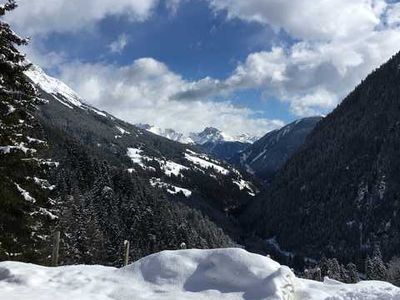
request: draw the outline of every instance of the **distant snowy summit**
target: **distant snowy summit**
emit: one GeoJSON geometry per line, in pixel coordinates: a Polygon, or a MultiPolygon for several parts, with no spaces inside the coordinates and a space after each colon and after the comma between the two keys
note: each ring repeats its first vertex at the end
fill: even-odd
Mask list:
{"type": "Polygon", "coordinates": [[[162,129],[158,127],[147,124],[135,124],[140,128],[169,139],[175,141],[186,144],[192,144],[203,145],[209,143],[213,143],[213,144],[225,142],[238,142],[250,144],[256,141],[259,137],[244,133],[236,136],[231,136],[220,130],[216,128],[212,127],[206,127],[203,131],[196,133],[191,133],[187,136],[172,129],[162,129]]]}
{"type": "Polygon", "coordinates": [[[194,141],[189,137],[184,136],[182,133],[179,133],[172,129],[164,129],[151,125],[138,123],[140,124],[136,124],[136,126],[147,131],[157,135],[162,136],[168,139],[185,144],[194,144],[194,141]]]}

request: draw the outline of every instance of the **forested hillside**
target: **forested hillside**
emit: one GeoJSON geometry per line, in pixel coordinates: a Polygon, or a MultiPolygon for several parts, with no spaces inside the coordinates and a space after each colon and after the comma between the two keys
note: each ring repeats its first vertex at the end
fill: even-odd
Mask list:
{"type": "Polygon", "coordinates": [[[292,156],[303,144],[306,138],[321,119],[323,117],[310,117],[297,120],[277,130],[273,130],[258,140],[241,151],[232,156],[229,161],[245,170],[249,173],[254,175],[263,181],[267,186],[271,181],[275,175],[292,156]]]}
{"type": "Polygon", "coordinates": [[[37,88],[43,104],[33,113],[46,139],[47,154],[56,167],[50,170],[51,194],[53,225],[45,229],[48,236],[54,229],[62,232],[61,259],[63,263],[98,263],[116,265],[120,264],[121,253],[124,240],[131,241],[131,257],[135,259],[163,249],[176,249],[182,246],[194,248],[210,248],[231,246],[241,239],[242,231],[235,217],[255,194],[258,189],[236,170],[228,165],[213,159],[187,146],[153,134],[117,119],[83,103],[79,96],[61,82],[46,75],[40,68],[32,66],[26,73],[37,88]]]}
{"type": "Polygon", "coordinates": [[[380,246],[384,259],[389,260],[392,256],[399,255],[400,237],[400,223],[398,218],[400,199],[400,160],[398,154],[400,147],[400,55],[398,54],[370,75],[343,101],[341,105],[319,123],[306,141],[304,146],[288,162],[278,174],[266,193],[259,196],[246,213],[244,219],[252,230],[265,239],[275,237],[281,248],[293,251],[301,255],[320,258],[322,254],[338,257],[342,261],[360,262],[366,255],[371,253],[375,245],[380,246]]]}

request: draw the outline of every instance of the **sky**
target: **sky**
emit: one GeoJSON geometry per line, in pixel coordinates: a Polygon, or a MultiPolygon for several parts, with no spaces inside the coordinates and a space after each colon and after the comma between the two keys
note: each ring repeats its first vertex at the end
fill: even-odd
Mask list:
{"type": "Polygon", "coordinates": [[[245,133],[258,136],[302,117],[327,114],[372,71],[400,50],[400,2],[385,0],[157,0],[18,0],[19,7],[6,18],[19,34],[31,37],[31,43],[24,50],[31,61],[45,69],[47,73],[62,80],[79,93],[87,103],[132,123],[145,123],[164,128],[172,128],[183,133],[199,131],[210,125],[233,135],[245,133]]]}

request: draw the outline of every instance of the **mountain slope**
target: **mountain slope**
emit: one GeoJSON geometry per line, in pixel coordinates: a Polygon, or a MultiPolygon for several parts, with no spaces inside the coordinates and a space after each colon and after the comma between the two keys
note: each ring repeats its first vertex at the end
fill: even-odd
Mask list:
{"type": "Polygon", "coordinates": [[[298,120],[278,130],[275,130],[270,132],[240,153],[237,153],[231,161],[240,166],[248,172],[267,182],[271,180],[276,173],[297,150],[304,143],[305,139],[315,126],[322,118],[320,117],[311,117],[298,120]]]}
{"type": "Polygon", "coordinates": [[[266,193],[260,196],[249,209],[244,218],[259,235],[265,238],[276,237],[282,249],[294,250],[301,254],[318,257],[323,253],[347,260],[356,260],[370,251],[375,243],[380,243],[384,257],[388,258],[399,254],[400,240],[400,221],[398,217],[400,194],[400,160],[398,154],[400,147],[400,55],[398,54],[371,74],[329,115],[320,122],[309,136],[301,150],[294,155],[276,177],[266,193]]]}
{"type": "Polygon", "coordinates": [[[201,145],[197,145],[198,148],[214,157],[218,159],[224,160],[228,162],[232,161],[237,155],[247,149],[252,145],[248,143],[244,143],[236,141],[221,141],[217,142],[207,142],[201,145]]]}
{"type": "Polygon", "coordinates": [[[227,235],[235,239],[240,237],[241,231],[234,216],[255,194],[258,190],[236,170],[224,163],[213,159],[191,147],[161,137],[127,123],[85,104],[77,94],[61,82],[47,75],[37,67],[26,73],[38,87],[42,97],[48,103],[40,107],[37,116],[47,137],[52,157],[59,165],[53,175],[57,189],[52,193],[58,204],[59,228],[64,234],[65,262],[73,262],[117,264],[121,261],[112,253],[118,253],[124,239],[132,240],[132,256],[138,258],[153,252],[168,248],[178,248],[183,242],[189,247],[205,248],[232,245],[232,241],[227,235]],[[79,221],[71,223],[71,218],[79,221]]]}

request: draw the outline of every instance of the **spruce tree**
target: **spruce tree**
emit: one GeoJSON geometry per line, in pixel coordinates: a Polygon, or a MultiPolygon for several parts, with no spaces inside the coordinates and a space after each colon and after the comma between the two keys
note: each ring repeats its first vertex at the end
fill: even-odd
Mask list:
{"type": "Polygon", "coordinates": [[[393,257],[389,263],[388,272],[388,281],[397,286],[400,286],[400,258],[398,257],[393,257]]]}
{"type": "Polygon", "coordinates": [[[0,5],[0,260],[7,259],[12,259],[37,262],[47,256],[43,249],[49,234],[48,224],[55,217],[51,211],[51,204],[46,191],[50,186],[46,179],[46,163],[42,156],[47,145],[43,138],[41,129],[33,114],[37,107],[41,102],[34,87],[23,73],[31,66],[17,48],[27,44],[27,40],[20,37],[14,33],[9,24],[3,21],[3,16],[17,7],[15,0],[8,0],[6,4],[0,5]]]}
{"type": "Polygon", "coordinates": [[[373,280],[377,280],[386,281],[388,276],[387,268],[386,267],[384,261],[383,263],[382,255],[380,249],[380,248],[377,244],[374,248],[373,254],[371,258],[367,256],[366,265],[366,274],[368,279],[373,280]]]}
{"type": "Polygon", "coordinates": [[[360,279],[358,273],[357,266],[353,263],[349,263],[347,266],[347,271],[349,283],[356,283],[360,281],[360,279]]]}

